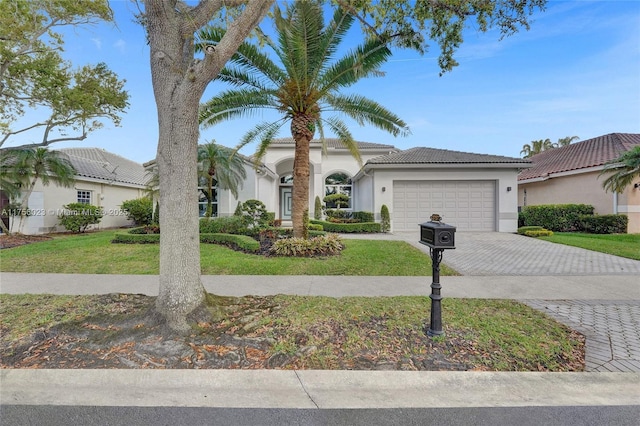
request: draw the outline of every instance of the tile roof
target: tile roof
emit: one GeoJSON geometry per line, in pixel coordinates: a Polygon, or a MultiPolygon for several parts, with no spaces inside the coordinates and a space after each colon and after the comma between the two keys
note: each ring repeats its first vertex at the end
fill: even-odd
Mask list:
{"type": "MultiPolygon", "coordinates": [[[[397,149],[392,145],[367,142],[355,141],[360,150],[389,150],[396,151],[397,149]]],[[[338,138],[325,138],[325,141],[327,148],[336,149],[346,149],[343,143],[338,138]]],[[[278,138],[271,141],[271,146],[287,146],[294,145],[294,141],[293,138],[278,138]]],[[[311,142],[311,146],[321,146],[321,143],[319,139],[313,139],[311,142]]]]}
{"type": "Polygon", "coordinates": [[[471,153],[441,149],[422,147],[417,147],[406,150],[378,157],[367,161],[367,164],[514,164],[528,167],[530,164],[529,160],[518,158],[494,155],[471,153]]]}
{"type": "Polygon", "coordinates": [[[145,185],[147,180],[144,167],[140,164],[120,156],[99,148],[86,148],[65,148],[57,150],[68,156],[71,162],[77,171],[77,176],[105,180],[110,183],[117,182],[138,185],[145,185]]]}
{"type": "Polygon", "coordinates": [[[545,177],[550,174],[570,171],[593,167],[601,166],[611,160],[617,158],[620,154],[629,150],[634,146],[640,144],[640,134],[616,133],[609,134],[571,144],[567,146],[544,151],[530,157],[534,166],[521,172],[518,177],[518,181],[545,177]]]}

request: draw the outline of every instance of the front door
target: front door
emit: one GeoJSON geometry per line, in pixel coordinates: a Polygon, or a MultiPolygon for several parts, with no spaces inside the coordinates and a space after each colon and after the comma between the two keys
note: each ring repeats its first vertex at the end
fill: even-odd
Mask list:
{"type": "Polygon", "coordinates": [[[292,187],[288,186],[289,187],[280,187],[280,216],[281,220],[291,220],[292,208],[292,187]]]}

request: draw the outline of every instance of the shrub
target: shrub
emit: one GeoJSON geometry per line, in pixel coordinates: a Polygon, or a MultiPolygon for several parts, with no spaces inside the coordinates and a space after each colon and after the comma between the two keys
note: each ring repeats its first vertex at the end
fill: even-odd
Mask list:
{"type": "Polygon", "coordinates": [[[323,230],[323,226],[320,224],[311,224],[311,222],[308,226],[308,229],[311,230],[321,231],[323,230]]]}
{"type": "Polygon", "coordinates": [[[126,233],[117,233],[114,237],[114,239],[110,242],[114,243],[127,244],[158,244],[160,241],[160,234],[148,234],[126,233]]]}
{"type": "Polygon", "coordinates": [[[527,230],[522,233],[526,236],[531,237],[552,236],[553,232],[549,230],[543,228],[541,229],[537,229],[527,230]]]}
{"type": "Polygon", "coordinates": [[[345,194],[341,193],[334,193],[336,194],[331,194],[324,197],[323,200],[327,205],[335,205],[339,209],[342,207],[348,207],[349,203],[349,196],[345,194]]]}
{"type": "Polygon", "coordinates": [[[584,215],[593,215],[594,206],[582,204],[559,204],[557,205],[548,205],[526,206],[522,208],[522,214],[525,226],[539,226],[557,232],[568,232],[575,231],[580,229],[580,217],[584,215]]]}
{"type": "MultiPolygon", "coordinates": [[[[219,234],[200,234],[200,243],[209,243],[225,245],[233,249],[249,252],[258,252],[260,249],[260,243],[253,238],[243,235],[219,234]]],[[[111,243],[134,244],[158,244],[160,240],[160,234],[117,233],[111,243]]]]}
{"type": "Polygon", "coordinates": [[[200,233],[214,233],[237,234],[247,234],[247,220],[245,217],[233,216],[228,216],[226,217],[220,217],[200,220],[199,227],[200,233]]]}
{"type": "Polygon", "coordinates": [[[322,236],[314,237],[310,239],[296,238],[289,238],[276,241],[271,248],[271,254],[279,256],[287,256],[302,257],[321,256],[334,255],[339,253],[344,248],[340,237],[334,234],[329,234],[322,236]]]}
{"type": "Polygon", "coordinates": [[[317,220],[321,220],[322,218],[322,204],[319,196],[315,196],[314,213],[314,219],[317,220]]]}
{"type": "Polygon", "coordinates": [[[595,216],[584,215],[580,217],[581,230],[588,233],[599,234],[627,233],[628,217],[625,215],[617,215],[611,214],[609,215],[593,215],[595,216]]]}
{"type": "Polygon", "coordinates": [[[234,216],[241,216],[243,215],[242,208],[242,204],[239,200],[236,208],[234,212],[234,216]]]}
{"type": "Polygon", "coordinates": [[[65,210],[62,214],[58,216],[60,224],[66,229],[73,232],[80,233],[84,232],[89,225],[99,223],[103,215],[102,210],[98,207],[93,205],[82,203],[73,203],[63,206],[65,210]]]}
{"type": "Polygon", "coordinates": [[[258,228],[267,226],[269,222],[269,216],[265,204],[258,200],[252,199],[253,200],[248,200],[242,204],[242,208],[241,208],[243,216],[248,217],[248,226],[251,228],[258,228]]]}
{"type": "Polygon", "coordinates": [[[373,212],[357,211],[357,212],[353,212],[351,217],[358,222],[373,222],[375,221],[373,212]]]}
{"type": "Polygon", "coordinates": [[[314,220],[310,223],[322,225],[324,231],[328,232],[337,233],[377,233],[381,232],[381,224],[373,222],[359,223],[334,223],[326,221],[318,221],[314,220]]]}
{"type": "Polygon", "coordinates": [[[347,220],[351,218],[352,213],[349,211],[337,209],[325,209],[325,214],[327,218],[328,219],[347,220]]]}
{"type": "Polygon", "coordinates": [[[160,229],[158,225],[146,225],[148,226],[133,228],[128,231],[129,234],[158,234],[160,233],[160,229]]]}
{"type": "Polygon", "coordinates": [[[525,232],[530,231],[532,231],[543,230],[544,228],[540,226],[521,226],[523,227],[519,227],[517,231],[518,234],[525,235],[525,232]]]}
{"type": "Polygon", "coordinates": [[[146,197],[125,201],[121,204],[121,208],[127,212],[127,218],[134,221],[134,225],[148,225],[152,223],[153,217],[153,203],[152,198],[146,197]]]}
{"type": "Polygon", "coordinates": [[[386,233],[390,231],[390,215],[388,207],[384,204],[381,207],[381,231],[386,233]]]}

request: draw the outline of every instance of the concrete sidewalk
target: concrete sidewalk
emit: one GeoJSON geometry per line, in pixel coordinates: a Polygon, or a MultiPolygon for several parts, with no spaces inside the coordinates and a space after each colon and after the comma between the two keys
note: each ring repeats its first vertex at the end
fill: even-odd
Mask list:
{"type": "MultiPolygon", "coordinates": [[[[441,276],[442,294],[445,298],[530,299],[557,300],[640,300],[640,277],[632,275],[595,276],[591,275],[572,275],[568,276],[441,276]]],[[[284,294],[338,297],[351,296],[379,296],[424,295],[430,294],[431,277],[399,276],[298,276],[220,275],[212,276],[202,275],[202,281],[207,291],[221,295],[231,296],[284,294]]],[[[70,294],[85,295],[89,294],[130,293],[157,295],[159,278],[152,275],[136,275],[30,274],[5,272],[0,275],[0,293],[17,294],[27,293],[70,294]]]]}

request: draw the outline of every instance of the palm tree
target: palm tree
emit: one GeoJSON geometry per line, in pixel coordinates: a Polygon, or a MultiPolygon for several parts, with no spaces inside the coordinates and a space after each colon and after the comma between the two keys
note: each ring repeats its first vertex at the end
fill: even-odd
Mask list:
{"type": "Polygon", "coordinates": [[[548,138],[544,140],[536,140],[531,142],[531,144],[527,144],[523,145],[523,148],[520,153],[523,155],[523,158],[528,158],[532,156],[540,153],[546,150],[553,149],[554,145],[548,138]]]}
{"type": "Polygon", "coordinates": [[[568,137],[560,138],[558,139],[557,143],[554,143],[555,147],[562,147],[570,145],[573,141],[581,139],[577,136],[566,136],[568,137]]]}
{"type": "MultiPolygon", "coordinates": [[[[308,235],[302,219],[309,204],[309,153],[310,143],[317,129],[324,142],[324,124],[331,130],[359,162],[360,158],[356,144],[346,124],[336,116],[324,118],[321,113],[329,111],[339,112],[353,119],[360,125],[367,123],[396,135],[409,133],[406,124],[398,117],[379,104],[361,95],[342,95],[339,90],[352,85],[363,77],[383,75],[378,69],[392,54],[381,39],[370,39],[339,59],[334,59],[339,45],[354,21],[353,17],[338,8],[325,28],[322,5],[314,0],[289,4],[284,17],[276,2],[274,20],[277,32],[277,43],[263,34],[264,43],[274,51],[281,65],[276,64],[268,55],[260,51],[255,45],[244,43],[219,76],[220,80],[238,87],[221,93],[201,106],[200,121],[203,126],[211,126],[229,118],[242,118],[265,109],[272,109],[283,115],[279,120],[259,124],[244,136],[236,150],[254,141],[259,141],[255,159],[260,159],[279,130],[288,122],[295,145],[292,217],[294,236],[303,238],[308,235]]],[[[214,44],[223,36],[219,30],[210,29],[199,33],[204,45],[214,44]]]]}
{"type": "Polygon", "coordinates": [[[51,181],[58,185],[66,187],[71,187],[75,181],[75,177],[76,171],[66,155],[58,151],[52,151],[43,147],[13,149],[9,155],[10,161],[8,165],[10,175],[20,186],[22,199],[20,205],[20,220],[18,230],[18,234],[22,232],[24,225],[24,220],[27,214],[28,201],[35,187],[36,183],[40,180],[44,186],[48,186],[51,181]]]}
{"type": "Polygon", "coordinates": [[[603,182],[603,188],[607,191],[621,193],[625,188],[631,184],[634,179],[640,177],[640,144],[632,149],[623,153],[617,158],[606,163],[604,168],[599,175],[611,173],[603,182]]]}
{"type": "Polygon", "coordinates": [[[203,178],[206,183],[206,192],[207,204],[206,217],[212,217],[212,202],[214,197],[213,190],[215,181],[220,189],[229,189],[236,199],[238,198],[238,189],[242,188],[243,182],[246,178],[246,172],[244,166],[244,162],[240,156],[235,154],[232,149],[219,145],[214,141],[198,146],[199,178],[203,178]]]}

